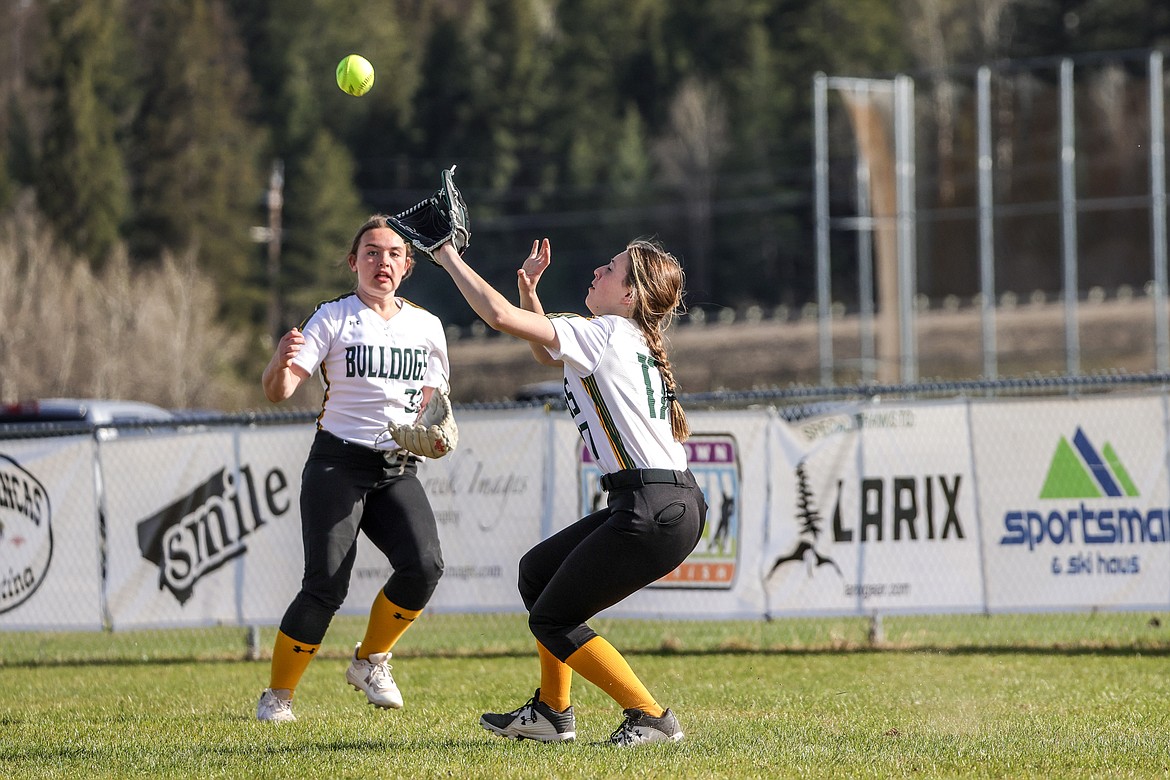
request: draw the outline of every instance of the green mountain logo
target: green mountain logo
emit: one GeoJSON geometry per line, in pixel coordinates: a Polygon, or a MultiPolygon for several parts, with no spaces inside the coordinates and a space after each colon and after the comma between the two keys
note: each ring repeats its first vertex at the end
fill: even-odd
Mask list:
{"type": "Polygon", "coordinates": [[[1111,444],[1107,442],[1100,453],[1079,426],[1072,440],[1062,437],[1053,455],[1040,496],[1044,499],[1074,499],[1127,496],[1136,497],[1140,495],[1135,484],[1111,444]]]}

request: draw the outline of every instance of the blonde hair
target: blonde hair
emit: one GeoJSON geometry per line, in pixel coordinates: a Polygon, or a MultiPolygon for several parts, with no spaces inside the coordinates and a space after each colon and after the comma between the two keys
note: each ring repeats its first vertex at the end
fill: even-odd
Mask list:
{"type": "Polygon", "coordinates": [[[673,436],[676,441],[682,442],[689,438],[690,428],[684,411],[677,397],[678,386],[673,374],[673,369],[666,350],[664,333],[677,315],[684,309],[683,300],[685,275],[679,261],[656,242],[644,239],[634,239],[626,247],[630,260],[629,271],[626,283],[634,293],[634,302],[631,317],[641,330],[664,380],[673,436]]]}
{"type": "MultiPolygon", "coordinates": [[[[385,228],[393,229],[386,214],[373,214],[358,228],[352,240],[348,256],[356,256],[363,236],[367,232],[372,229],[385,228]]],[[[412,243],[403,236],[406,249],[406,256],[410,262],[402,278],[403,281],[410,276],[415,266],[412,243]]]]}

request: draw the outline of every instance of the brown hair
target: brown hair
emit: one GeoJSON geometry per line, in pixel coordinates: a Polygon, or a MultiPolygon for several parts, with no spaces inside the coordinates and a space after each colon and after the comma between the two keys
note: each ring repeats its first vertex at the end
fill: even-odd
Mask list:
{"type": "Polygon", "coordinates": [[[626,283],[634,292],[634,303],[631,316],[641,330],[664,380],[673,436],[676,441],[683,442],[690,436],[690,429],[685,413],[677,397],[677,385],[665,345],[664,333],[679,312],[684,309],[683,298],[685,275],[678,260],[657,243],[646,239],[635,239],[626,246],[630,259],[630,269],[626,283]]]}
{"type": "MultiPolygon", "coordinates": [[[[381,228],[393,228],[386,214],[373,214],[358,229],[352,240],[348,256],[356,256],[364,233],[372,229],[381,228]]],[[[402,278],[403,281],[410,276],[415,266],[412,243],[403,236],[406,249],[406,254],[410,263],[402,278]]]]}

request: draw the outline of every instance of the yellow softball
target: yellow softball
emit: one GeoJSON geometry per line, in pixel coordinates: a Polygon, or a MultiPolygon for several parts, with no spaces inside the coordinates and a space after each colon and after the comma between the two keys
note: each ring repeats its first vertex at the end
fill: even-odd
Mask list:
{"type": "Polygon", "coordinates": [[[339,63],[336,70],[336,80],[340,89],[353,96],[361,96],[367,93],[373,86],[375,77],[374,69],[370,62],[362,56],[357,54],[350,54],[343,58],[339,63]]]}

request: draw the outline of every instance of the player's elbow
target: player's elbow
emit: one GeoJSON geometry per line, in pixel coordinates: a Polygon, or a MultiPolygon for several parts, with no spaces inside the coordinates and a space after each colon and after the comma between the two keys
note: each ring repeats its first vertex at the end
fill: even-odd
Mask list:
{"type": "Polygon", "coordinates": [[[562,361],[552,358],[542,346],[534,344],[532,351],[533,357],[538,364],[549,367],[559,367],[563,365],[562,361]]]}
{"type": "Polygon", "coordinates": [[[266,398],[273,403],[279,403],[285,400],[288,396],[281,391],[282,389],[265,382],[263,387],[266,398]]]}
{"type": "Polygon", "coordinates": [[[282,373],[265,377],[262,385],[266,398],[273,403],[280,403],[291,397],[299,385],[296,376],[287,377],[282,373]]]}
{"type": "Polygon", "coordinates": [[[495,306],[484,312],[480,315],[486,325],[496,331],[509,334],[513,334],[515,327],[515,319],[512,308],[500,306],[495,306]]]}

